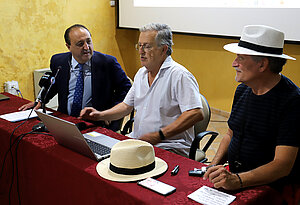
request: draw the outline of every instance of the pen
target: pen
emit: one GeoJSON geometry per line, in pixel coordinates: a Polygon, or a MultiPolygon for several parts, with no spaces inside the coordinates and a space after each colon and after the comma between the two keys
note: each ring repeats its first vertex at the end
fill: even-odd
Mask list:
{"type": "Polygon", "coordinates": [[[173,176],[177,174],[179,170],[179,165],[176,165],[172,171],[171,170],[171,175],[173,175],[173,176]]]}

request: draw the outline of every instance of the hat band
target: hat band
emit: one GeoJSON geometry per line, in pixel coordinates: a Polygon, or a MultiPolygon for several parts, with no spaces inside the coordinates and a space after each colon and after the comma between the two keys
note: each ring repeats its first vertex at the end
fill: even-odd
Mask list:
{"type": "Polygon", "coordinates": [[[256,51],[264,53],[275,54],[281,55],[283,52],[283,48],[279,48],[269,47],[258,45],[251,43],[240,40],[239,44],[237,44],[241,47],[242,47],[256,51]]]}
{"type": "Polygon", "coordinates": [[[117,167],[113,165],[110,162],[110,170],[118,174],[130,175],[134,175],[141,174],[148,172],[154,169],[155,167],[155,161],[152,161],[154,162],[150,164],[142,167],[131,169],[127,168],[123,168],[117,167]]]}

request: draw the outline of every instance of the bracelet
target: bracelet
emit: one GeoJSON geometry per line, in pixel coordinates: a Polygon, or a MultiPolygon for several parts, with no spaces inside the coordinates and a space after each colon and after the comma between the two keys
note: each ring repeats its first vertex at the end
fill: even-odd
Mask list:
{"type": "Polygon", "coordinates": [[[163,130],[159,129],[159,135],[161,140],[165,140],[165,136],[162,131],[163,130]]]}
{"type": "Polygon", "coordinates": [[[236,175],[238,177],[240,184],[240,188],[243,188],[243,183],[241,178],[237,172],[236,175]]]}

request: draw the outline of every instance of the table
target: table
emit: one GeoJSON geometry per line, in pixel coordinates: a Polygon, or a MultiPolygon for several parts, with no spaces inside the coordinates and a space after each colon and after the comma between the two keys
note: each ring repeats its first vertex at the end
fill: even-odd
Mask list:
{"type": "MultiPolygon", "coordinates": [[[[204,185],[211,187],[213,186],[210,182],[206,181],[199,177],[194,177],[188,176],[188,171],[194,168],[200,168],[202,164],[167,151],[154,147],[156,156],[166,161],[169,167],[166,173],[157,179],[161,181],[176,187],[177,189],[175,193],[165,197],[137,185],[135,182],[125,183],[114,182],[104,179],[97,174],[96,169],[97,162],[62,146],[58,145],[52,136],[40,134],[33,134],[25,136],[19,145],[17,154],[18,162],[18,175],[21,204],[25,205],[72,204],[161,204],[199,204],[186,197],[188,195],[204,185]],[[176,165],[180,165],[180,172],[175,176],[171,176],[170,172],[176,165]]],[[[226,192],[236,196],[236,200],[231,205],[244,204],[280,204],[283,198],[274,190],[268,186],[257,186],[259,187],[245,189],[239,192],[226,192]]],[[[21,124],[21,122],[12,123],[0,118],[0,163],[2,167],[4,154],[9,147],[9,138],[14,128],[21,124]]],[[[0,179],[0,204],[8,204],[9,187],[11,183],[12,173],[12,161],[10,155],[6,161],[3,175],[0,179]]],[[[0,114],[4,114],[17,111],[17,108],[29,101],[3,92],[12,99],[0,102],[0,114]]],[[[128,138],[110,130],[95,126],[87,122],[88,128],[82,132],[88,132],[94,130],[121,140],[128,138]]],[[[34,124],[38,124],[37,118],[29,120],[14,132],[13,138],[23,133],[29,132],[34,124]]],[[[11,204],[18,204],[16,178],[11,194],[11,204]]],[[[81,121],[73,117],[54,111],[54,115],[75,123],[81,121]]]]}

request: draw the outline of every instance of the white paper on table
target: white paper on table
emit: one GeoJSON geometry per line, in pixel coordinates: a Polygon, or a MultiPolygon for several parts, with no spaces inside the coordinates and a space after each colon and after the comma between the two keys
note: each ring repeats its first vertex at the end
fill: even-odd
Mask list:
{"type": "Polygon", "coordinates": [[[227,205],[231,203],[231,202],[235,200],[236,196],[231,195],[206,186],[203,186],[197,190],[189,195],[187,197],[199,203],[206,205],[227,205]]]}
{"type": "MultiPolygon", "coordinates": [[[[11,122],[15,122],[27,119],[31,111],[32,110],[27,110],[23,111],[19,111],[15,112],[2,115],[0,115],[0,118],[7,120],[11,122]]],[[[37,117],[37,113],[36,115],[35,111],[32,111],[32,112],[29,118],[32,118],[37,117]]],[[[47,114],[51,114],[52,112],[50,111],[46,111],[47,114]]],[[[39,111],[42,111],[42,109],[39,109],[39,111]]]]}

